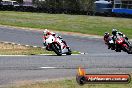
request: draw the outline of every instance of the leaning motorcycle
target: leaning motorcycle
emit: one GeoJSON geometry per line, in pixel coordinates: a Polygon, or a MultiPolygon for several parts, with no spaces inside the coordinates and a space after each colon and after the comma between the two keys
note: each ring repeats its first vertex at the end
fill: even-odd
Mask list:
{"type": "Polygon", "coordinates": [[[50,35],[45,39],[46,45],[46,49],[50,51],[53,51],[59,56],[63,55],[61,54],[71,55],[72,53],[71,49],[68,47],[67,49],[67,47],[63,42],[63,41],[58,38],[51,35],[50,35]]]}
{"type": "Polygon", "coordinates": [[[129,53],[127,54],[132,54],[132,46],[130,42],[124,38],[120,36],[117,36],[116,41],[115,40],[116,47],[115,51],[117,52],[121,52],[122,49],[123,51],[129,53]]]}
{"type": "Polygon", "coordinates": [[[115,50],[115,47],[114,42],[112,38],[113,37],[108,37],[108,46],[112,49],[110,50],[115,50]]]}
{"type": "Polygon", "coordinates": [[[115,45],[113,40],[111,36],[107,37],[109,38],[104,39],[105,43],[109,48],[108,49],[112,48],[111,49],[111,50],[115,50],[115,45]]]}

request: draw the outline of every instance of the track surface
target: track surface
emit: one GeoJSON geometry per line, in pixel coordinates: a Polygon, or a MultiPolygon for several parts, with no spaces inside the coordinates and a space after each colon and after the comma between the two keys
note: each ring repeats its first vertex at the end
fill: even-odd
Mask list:
{"type": "MultiPolygon", "coordinates": [[[[77,36],[66,35],[62,35],[62,36],[73,50],[79,50],[77,51],[88,53],[84,55],[60,56],[38,56],[40,55],[34,56],[0,56],[0,85],[11,84],[16,82],[32,80],[33,81],[51,79],[67,77],[75,77],[78,66],[81,66],[87,69],[86,71],[89,73],[131,73],[132,71],[132,55],[128,55],[128,54],[124,52],[118,53],[115,52],[107,49],[107,48],[103,42],[102,39],[89,38],[85,37],[85,38],[77,36]],[[56,67],[54,68],[45,68],[43,67],[56,67]]],[[[23,44],[34,45],[39,46],[43,46],[42,43],[42,33],[39,31],[33,31],[17,30],[13,28],[4,27],[0,27],[0,41],[6,41],[18,43],[23,44]]]]}

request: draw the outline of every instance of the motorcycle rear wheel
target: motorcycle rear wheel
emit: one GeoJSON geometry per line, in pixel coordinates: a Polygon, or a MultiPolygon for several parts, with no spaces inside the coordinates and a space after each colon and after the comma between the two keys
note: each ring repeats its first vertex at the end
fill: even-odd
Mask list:
{"type": "Polygon", "coordinates": [[[127,51],[128,54],[132,54],[132,47],[129,47],[129,49],[127,51]]]}

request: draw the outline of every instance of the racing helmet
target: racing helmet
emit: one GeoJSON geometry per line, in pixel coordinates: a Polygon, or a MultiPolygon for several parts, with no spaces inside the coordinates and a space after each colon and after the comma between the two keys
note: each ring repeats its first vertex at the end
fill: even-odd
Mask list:
{"type": "Polygon", "coordinates": [[[105,35],[111,35],[107,32],[105,32],[105,35]]]}
{"type": "Polygon", "coordinates": [[[49,30],[45,29],[43,32],[43,35],[46,36],[50,34],[49,30]]]}
{"type": "Polygon", "coordinates": [[[112,34],[115,35],[117,34],[117,29],[112,29],[112,34]]]}
{"type": "Polygon", "coordinates": [[[106,38],[110,36],[110,33],[106,32],[105,31],[104,35],[106,38]]]}

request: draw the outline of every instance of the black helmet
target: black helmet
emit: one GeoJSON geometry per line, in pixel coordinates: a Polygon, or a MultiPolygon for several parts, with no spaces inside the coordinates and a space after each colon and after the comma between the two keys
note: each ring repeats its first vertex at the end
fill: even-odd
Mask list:
{"type": "Polygon", "coordinates": [[[105,31],[104,35],[106,38],[110,36],[110,33],[106,32],[105,31]]]}
{"type": "Polygon", "coordinates": [[[117,29],[112,29],[112,34],[115,35],[116,35],[117,31],[117,29]]]}
{"type": "Polygon", "coordinates": [[[110,33],[106,32],[105,31],[105,35],[110,35],[110,33]]]}

